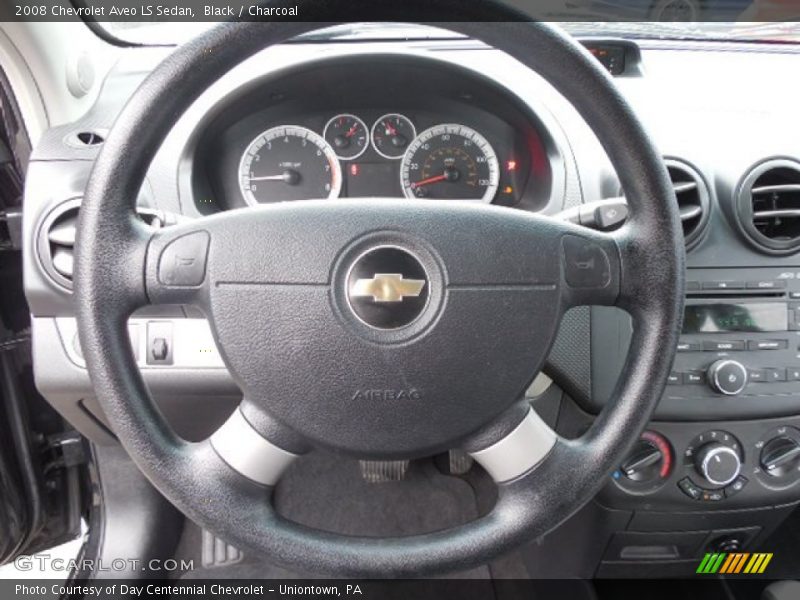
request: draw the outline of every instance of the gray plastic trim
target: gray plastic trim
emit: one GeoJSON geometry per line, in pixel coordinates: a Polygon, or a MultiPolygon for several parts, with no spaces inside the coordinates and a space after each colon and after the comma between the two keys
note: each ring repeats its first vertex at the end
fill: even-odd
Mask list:
{"type": "Polygon", "coordinates": [[[276,446],[258,433],[245,418],[238,408],[216,433],[210,439],[211,444],[219,456],[232,468],[247,478],[260,484],[272,486],[277,483],[282,473],[298,456],[276,446]]]}
{"type": "Polygon", "coordinates": [[[539,416],[534,410],[530,410],[520,424],[505,437],[491,446],[479,451],[470,454],[490,475],[498,484],[510,481],[528,472],[540,462],[550,451],[558,439],[556,434],[539,416]]]}

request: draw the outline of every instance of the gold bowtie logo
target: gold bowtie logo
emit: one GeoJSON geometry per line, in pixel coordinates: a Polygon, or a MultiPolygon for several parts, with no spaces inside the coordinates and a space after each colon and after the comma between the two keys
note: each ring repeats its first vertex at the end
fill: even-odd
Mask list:
{"type": "Polygon", "coordinates": [[[382,274],[378,273],[369,279],[358,279],[353,286],[351,293],[352,297],[371,297],[376,302],[400,302],[406,297],[418,297],[427,281],[423,280],[404,279],[402,274],[382,274]]]}

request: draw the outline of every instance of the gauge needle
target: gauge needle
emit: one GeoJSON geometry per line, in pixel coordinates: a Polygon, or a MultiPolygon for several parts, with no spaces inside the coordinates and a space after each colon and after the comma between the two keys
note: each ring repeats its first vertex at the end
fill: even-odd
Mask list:
{"type": "Polygon", "coordinates": [[[358,128],[358,125],[354,125],[345,133],[345,137],[352,137],[356,132],[358,128]]]}
{"type": "Polygon", "coordinates": [[[397,131],[388,121],[384,121],[385,128],[387,136],[388,135],[397,135],[397,131]]]}
{"type": "Polygon", "coordinates": [[[282,181],[290,185],[294,185],[298,183],[300,179],[299,173],[291,169],[286,169],[282,174],[265,176],[251,177],[247,180],[251,182],[266,181],[282,181]]]}
{"type": "Polygon", "coordinates": [[[443,174],[441,175],[433,176],[411,184],[412,189],[423,186],[446,180],[448,179],[447,175],[443,174]]]}
{"type": "Polygon", "coordinates": [[[283,174],[279,175],[275,175],[255,177],[250,177],[248,181],[281,181],[285,179],[284,175],[283,174]]]}

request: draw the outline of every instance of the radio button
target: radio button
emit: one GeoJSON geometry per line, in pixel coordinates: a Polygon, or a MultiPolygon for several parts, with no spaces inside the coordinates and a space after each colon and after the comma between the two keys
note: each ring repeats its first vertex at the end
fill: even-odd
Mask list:
{"type": "Polygon", "coordinates": [[[682,374],[677,372],[671,372],[668,377],[667,384],[670,385],[680,385],[682,382],[682,374]]]}
{"type": "Polygon", "coordinates": [[[764,369],[748,369],[748,378],[750,382],[757,383],[762,383],[766,382],[766,375],[764,369]]]}
{"type": "Polygon", "coordinates": [[[765,370],[766,380],[771,383],[778,382],[784,382],[787,378],[787,374],[786,369],[780,369],[770,368],[765,370]]]}
{"type": "Polygon", "coordinates": [[[715,290],[738,289],[745,289],[745,281],[706,281],[702,283],[703,290],[715,290]]]}
{"type": "Polygon", "coordinates": [[[793,299],[800,299],[800,292],[798,291],[793,291],[789,293],[789,297],[793,299]]]}
{"type": "Polygon", "coordinates": [[[703,351],[703,345],[699,342],[686,342],[682,341],[677,344],[677,352],[703,351]]]}
{"type": "Polygon", "coordinates": [[[703,349],[706,351],[739,351],[745,349],[745,342],[738,340],[736,341],[703,341],[703,349]]]}
{"type": "Polygon", "coordinates": [[[788,348],[788,340],[750,340],[748,343],[748,350],[780,350],[788,348]]]}
{"type": "Polygon", "coordinates": [[[702,384],[704,381],[704,373],[697,371],[693,371],[684,373],[684,384],[702,384]]]}
{"type": "Polygon", "coordinates": [[[763,280],[761,281],[749,281],[746,285],[747,289],[756,289],[769,290],[786,289],[786,281],[782,280],[763,280]]]}
{"type": "Polygon", "coordinates": [[[800,368],[787,368],[787,379],[790,381],[800,381],[800,368]]]}

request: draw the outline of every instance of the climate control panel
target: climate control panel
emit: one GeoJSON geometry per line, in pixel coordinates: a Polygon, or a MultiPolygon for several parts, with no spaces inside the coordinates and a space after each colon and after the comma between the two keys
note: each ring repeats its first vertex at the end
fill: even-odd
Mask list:
{"type": "Polygon", "coordinates": [[[642,497],[646,497],[649,508],[663,510],[708,510],[707,504],[720,504],[734,509],[752,506],[779,505],[800,500],[800,416],[754,422],[726,422],[713,425],[686,422],[654,423],[639,438],[612,477],[613,484],[607,488],[605,495],[612,500],[611,506],[641,507],[642,497]]]}

